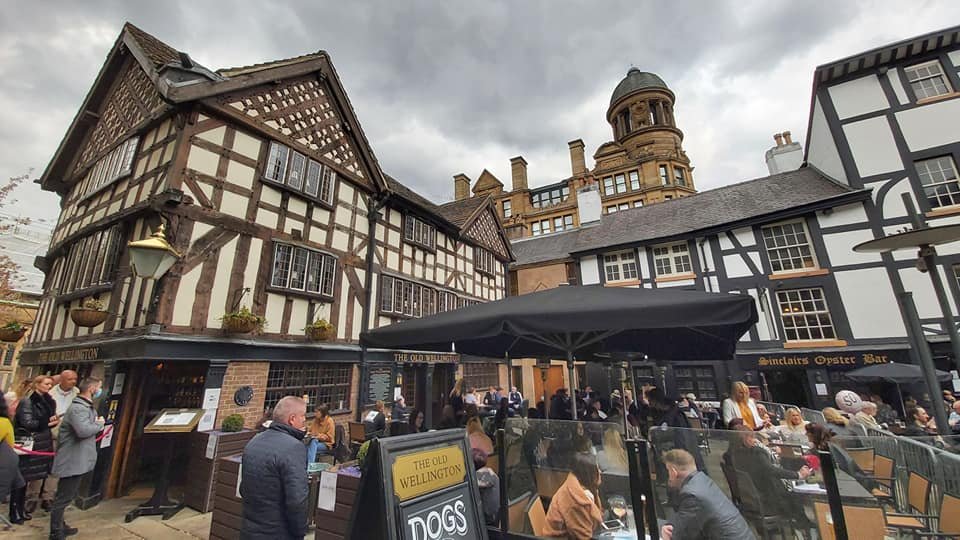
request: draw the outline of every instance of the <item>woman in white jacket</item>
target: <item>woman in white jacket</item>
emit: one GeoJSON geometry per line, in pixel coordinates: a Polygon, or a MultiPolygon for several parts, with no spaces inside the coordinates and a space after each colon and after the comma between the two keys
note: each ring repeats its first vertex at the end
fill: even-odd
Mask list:
{"type": "Polygon", "coordinates": [[[722,404],[722,410],[724,426],[729,426],[730,421],[735,418],[739,418],[743,419],[745,425],[752,430],[756,430],[763,427],[764,423],[759,414],[754,400],[749,397],[749,389],[747,385],[740,381],[738,381],[733,384],[731,391],[730,398],[725,399],[722,404]]]}

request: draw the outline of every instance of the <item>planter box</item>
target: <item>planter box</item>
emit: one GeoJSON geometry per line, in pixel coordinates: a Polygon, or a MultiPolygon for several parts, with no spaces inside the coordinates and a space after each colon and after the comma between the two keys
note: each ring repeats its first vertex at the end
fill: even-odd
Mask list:
{"type": "MultiPolygon", "coordinates": [[[[319,509],[314,506],[315,540],[342,540],[348,538],[351,513],[360,487],[360,478],[345,474],[338,474],[337,481],[336,501],[334,512],[319,509]]],[[[338,465],[330,471],[338,470],[342,465],[338,465]]]]}
{"type": "Polygon", "coordinates": [[[242,521],[242,499],[236,496],[239,477],[241,458],[240,454],[218,459],[217,473],[215,477],[214,492],[214,505],[209,540],[239,540],[242,521]]]}
{"type": "Polygon", "coordinates": [[[195,432],[190,434],[188,451],[187,482],[185,488],[184,503],[201,512],[210,512],[215,506],[215,485],[218,470],[222,458],[240,454],[247,443],[258,432],[251,430],[236,432],[225,432],[215,430],[207,432],[195,432]],[[207,458],[207,451],[211,437],[216,437],[212,458],[207,458]]]}

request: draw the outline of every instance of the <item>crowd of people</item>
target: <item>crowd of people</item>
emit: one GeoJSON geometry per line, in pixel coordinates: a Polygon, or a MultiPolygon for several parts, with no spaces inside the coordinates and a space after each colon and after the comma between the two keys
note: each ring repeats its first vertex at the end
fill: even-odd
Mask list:
{"type": "Polygon", "coordinates": [[[5,498],[9,501],[9,521],[17,526],[32,519],[38,508],[50,513],[50,538],[57,540],[76,534],[79,530],[63,522],[64,511],[77,495],[82,477],[93,469],[97,461],[96,436],[104,429],[104,420],[97,413],[93,402],[100,397],[102,381],[94,376],[78,381],[77,372],[66,370],[56,376],[42,375],[26,380],[0,399],[0,499],[5,498]]]}

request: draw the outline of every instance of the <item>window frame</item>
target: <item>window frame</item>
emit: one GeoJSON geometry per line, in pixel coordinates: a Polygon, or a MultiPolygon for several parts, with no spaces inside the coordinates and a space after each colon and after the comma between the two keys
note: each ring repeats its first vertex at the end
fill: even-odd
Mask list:
{"type": "Polygon", "coordinates": [[[267,156],[260,175],[262,181],[272,186],[285,190],[331,209],[335,207],[336,182],[339,176],[335,170],[327,164],[284,144],[276,141],[271,140],[268,147],[267,156]],[[311,193],[309,180],[312,170],[317,170],[318,175],[315,193],[311,193]],[[303,163],[295,171],[294,160],[299,160],[303,163]]]}
{"type": "Polygon", "coordinates": [[[615,189],[614,178],[611,174],[611,176],[607,176],[602,178],[603,186],[603,194],[606,196],[611,196],[616,194],[615,189]]]}
{"type": "Polygon", "coordinates": [[[502,212],[503,218],[508,218],[512,217],[512,202],[509,200],[503,200],[502,203],[502,212]]]}
{"type": "MultiPolygon", "coordinates": [[[[914,161],[913,164],[926,203],[931,209],[950,208],[960,205],[960,176],[953,154],[944,154],[933,157],[914,161]],[[924,176],[930,177],[934,172],[928,164],[932,162],[938,162],[944,159],[948,160],[953,174],[953,179],[946,179],[926,184],[924,182],[924,176]],[[947,186],[947,192],[943,194],[937,194],[935,189],[939,186],[947,186]],[[942,197],[947,197],[952,204],[939,204],[942,197]],[[932,198],[930,188],[934,188],[934,195],[932,198]],[[932,200],[936,200],[938,204],[934,205],[932,200]]],[[[941,168],[937,172],[942,173],[946,170],[941,168]]]]}
{"type": "Polygon", "coordinates": [[[654,274],[657,278],[681,276],[693,273],[692,257],[688,242],[687,241],[661,244],[652,246],[651,251],[654,261],[654,274]],[[690,267],[681,271],[677,271],[677,258],[681,258],[686,257],[686,261],[685,265],[690,267]],[[669,268],[669,272],[663,272],[664,265],[662,263],[665,259],[669,268]],[[676,248],[682,246],[683,248],[682,253],[678,253],[676,248]],[[659,250],[666,250],[666,253],[658,253],[659,250]]]}
{"type": "Polygon", "coordinates": [[[674,181],[675,185],[685,186],[687,185],[686,178],[685,168],[677,166],[673,167],[674,175],[674,181]]]}
{"type": "MultiPolygon", "coordinates": [[[[765,254],[771,269],[771,274],[787,274],[801,272],[813,271],[821,268],[813,245],[811,236],[805,219],[801,218],[764,225],[760,227],[760,235],[763,241],[765,254]],[[767,233],[775,228],[782,230],[787,226],[794,226],[800,224],[800,231],[805,237],[805,244],[788,244],[771,246],[767,233]],[[812,266],[795,267],[788,269],[783,269],[783,260],[791,261],[797,258],[792,256],[785,259],[778,254],[775,262],[772,252],[786,250],[799,249],[801,261],[804,259],[803,246],[807,251],[806,255],[812,260],[812,266]],[[775,269],[775,263],[781,266],[780,270],[775,269]]],[[[785,239],[790,235],[783,235],[785,239]]],[[[795,237],[797,231],[793,231],[795,237]]]]}
{"type": "Polygon", "coordinates": [[[480,273],[491,277],[495,277],[496,265],[496,259],[492,252],[480,246],[474,246],[474,268],[480,273]]]}
{"type": "Polygon", "coordinates": [[[140,147],[141,138],[138,134],[126,139],[100,158],[89,167],[82,182],[78,202],[88,199],[99,193],[122,178],[132,176],[137,154],[140,147]]]}
{"type": "Polygon", "coordinates": [[[660,164],[658,167],[658,171],[662,186],[663,185],[669,185],[669,173],[668,168],[666,164],[660,164]]]}
{"type": "Polygon", "coordinates": [[[630,186],[630,191],[639,191],[641,188],[639,171],[635,170],[632,170],[627,173],[629,178],[630,186]]]}
{"type": "Polygon", "coordinates": [[[409,213],[404,213],[403,218],[402,235],[403,241],[410,244],[432,252],[436,252],[436,241],[437,231],[435,226],[416,216],[409,213]],[[429,241],[424,243],[424,233],[429,241]]]}
{"type": "Polygon", "coordinates": [[[315,412],[317,406],[322,403],[327,403],[330,408],[330,414],[350,413],[354,364],[346,362],[271,362],[268,371],[268,375],[264,390],[265,407],[271,407],[285,395],[309,395],[308,413],[315,412]],[[325,389],[326,395],[336,397],[342,404],[335,402],[330,397],[319,397],[325,389]],[[280,385],[275,384],[279,381],[280,385]]]}
{"type": "Polygon", "coordinates": [[[270,265],[270,278],[266,289],[279,294],[305,296],[329,302],[333,301],[336,288],[336,274],[339,264],[338,258],[333,254],[314,248],[286,242],[273,241],[273,250],[270,265]],[[303,276],[299,287],[292,287],[294,263],[296,257],[302,253],[306,257],[301,271],[303,276]],[[283,248],[289,249],[289,255],[285,269],[281,271],[286,274],[282,284],[278,280],[278,255],[283,248]],[[312,268],[316,268],[317,272],[316,279],[318,290],[314,291],[310,289],[309,273],[312,268]],[[319,257],[321,261],[318,267],[314,267],[312,262],[319,257]]]}
{"type": "Polygon", "coordinates": [[[784,340],[791,343],[830,341],[838,339],[835,327],[823,287],[804,287],[798,288],[776,290],[777,307],[784,340]],[[812,336],[812,328],[819,328],[820,337],[810,337],[804,339],[798,338],[800,329],[804,329],[812,336]],[[807,312],[804,303],[813,303],[815,308],[818,299],[813,297],[816,291],[819,295],[819,302],[823,304],[823,309],[815,309],[807,312]],[[816,326],[808,325],[809,317],[820,317],[826,316],[828,325],[824,325],[819,320],[816,326]],[[794,324],[788,327],[787,322],[787,316],[796,321],[802,319],[805,324],[801,326],[794,324]],[[805,292],[810,292],[810,300],[805,300],[801,295],[805,292]],[[791,293],[796,293],[798,299],[794,300],[786,297],[791,293]],[[784,298],[791,311],[784,312],[784,298]],[[823,328],[829,328],[831,335],[827,336],[823,333],[823,328]],[[794,306],[798,306],[803,311],[792,311],[794,306]],[[795,334],[794,339],[790,337],[791,331],[795,334]]]}
{"type": "Polygon", "coordinates": [[[636,250],[631,249],[602,254],[605,283],[614,283],[639,280],[641,278],[636,250]]]}
{"type": "Polygon", "coordinates": [[[946,71],[938,58],[927,61],[909,66],[903,68],[904,76],[915,97],[916,101],[921,101],[955,93],[946,71]],[[938,93],[931,95],[926,95],[928,91],[923,85],[923,81],[930,81],[939,78],[945,90],[941,93],[933,82],[933,89],[938,91],[938,93]],[[920,76],[915,70],[928,69],[932,66],[936,66],[940,72],[936,74],[929,74],[925,76],[920,76]],[[919,89],[914,85],[919,83],[919,89]],[[922,91],[923,96],[919,95],[922,91]],[[916,75],[915,79],[911,78],[916,75]]]}
{"type": "Polygon", "coordinates": [[[627,186],[626,173],[619,173],[614,175],[614,180],[616,192],[617,195],[627,193],[627,186]]]}
{"type": "Polygon", "coordinates": [[[57,294],[65,300],[81,295],[86,291],[112,288],[117,276],[123,242],[126,232],[122,223],[117,223],[112,226],[97,230],[73,241],[62,257],[63,267],[57,279],[57,294]]]}

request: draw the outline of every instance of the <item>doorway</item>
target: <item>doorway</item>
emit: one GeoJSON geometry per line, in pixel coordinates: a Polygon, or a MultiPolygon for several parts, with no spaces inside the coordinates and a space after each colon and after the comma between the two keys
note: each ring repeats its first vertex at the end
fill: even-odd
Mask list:
{"type": "Polygon", "coordinates": [[[549,400],[556,392],[560,388],[565,387],[564,380],[564,367],[559,365],[552,365],[546,370],[547,376],[545,382],[542,375],[543,371],[540,368],[534,367],[534,394],[531,398],[530,406],[535,407],[537,403],[542,401],[546,403],[549,410],[549,400]]]}
{"type": "Polygon", "coordinates": [[[435,364],[432,379],[432,387],[430,393],[430,401],[433,415],[432,418],[434,423],[439,422],[442,417],[442,410],[449,400],[449,394],[453,387],[455,381],[456,371],[456,366],[453,364],[435,364]]]}
{"type": "Polygon", "coordinates": [[[810,402],[807,395],[808,383],[805,371],[797,368],[777,371],[762,372],[762,376],[766,378],[766,383],[769,390],[771,400],[778,403],[793,405],[800,407],[809,407],[810,402]]]}

